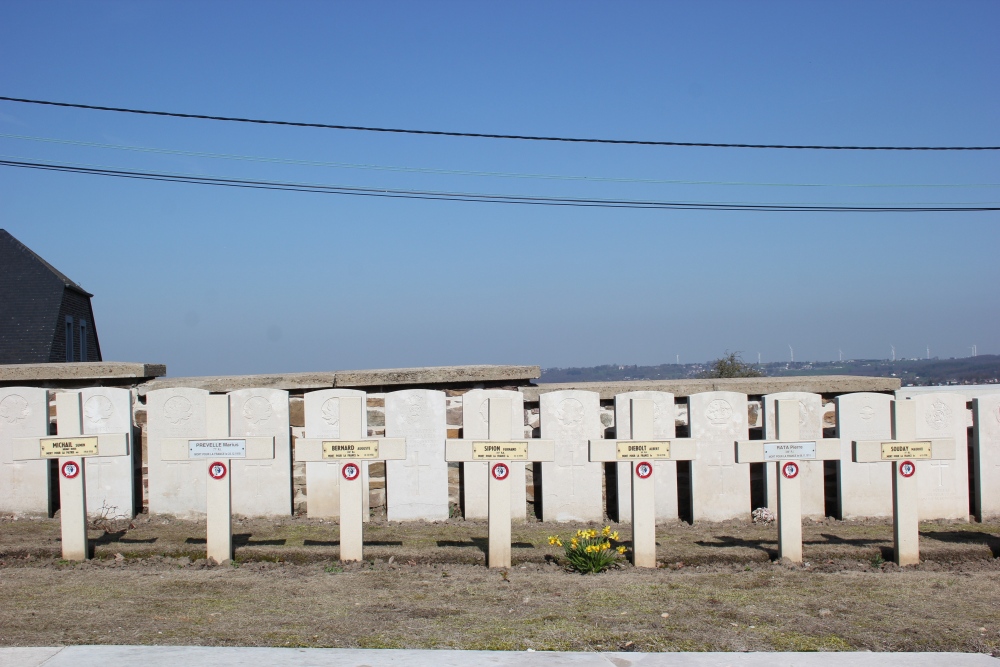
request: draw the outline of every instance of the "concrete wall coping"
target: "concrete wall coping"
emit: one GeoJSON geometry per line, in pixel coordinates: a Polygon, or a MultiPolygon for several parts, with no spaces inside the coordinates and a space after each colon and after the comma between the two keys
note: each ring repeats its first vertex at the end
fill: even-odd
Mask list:
{"type": "Polygon", "coordinates": [[[0,382],[6,383],[48,381],[56,382],[95,379],[105,380],[112,379],[147,378],[161,377],[167,373],[165,364],[101,361],[96,362],[43,363],[39,364],[8,364],[0,365],[0,382]]]}
{"type": "Polygon", "coordinates": [[[733,391],[755,396],[781,392],[806,392],[822,394],[839,394],[861,392],[892,392],[900,389],[901,381],[897,378],[837,375],[822,376],[767,377],[747,378],[661,380],[642,380],[609,382],[541,383],[535,386],[519,387],[526,402],[537,402],[541,394],[562,390],[573,389],[599,392],[602,400],[612,399],[618,394],[633,391],[663,391],[673,393],[677,398],[697,393],[713,391],[733,391]]]}
{"type": "Polygon", "coordinates": [[[137,390],[140,396],[157,389],[177,387],[187,387],[204,389],[217,394],[247,388],[271,388],[289,390],[312,390],[334,388],[378,387],[408,385],[445,385],[506,382],[512,385],[524,385],[541,375],[540,366],[492,365],[458,366],[317,372],[254,375],[159,378],[140,385],[137,390]]]}

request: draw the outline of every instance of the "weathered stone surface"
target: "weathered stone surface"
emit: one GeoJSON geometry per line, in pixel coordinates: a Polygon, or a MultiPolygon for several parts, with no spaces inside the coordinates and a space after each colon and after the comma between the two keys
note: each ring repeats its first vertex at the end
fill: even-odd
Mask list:
{"type": "Polygon", "coordinates": [[[231,459],[232,513],[245,516],[273,516],[292,515],[291,455],[288,392],[281,390],[256,388],[230,392],[230,436],[274,436],[274,458],[269,460],[231,459]]]}
{"type": "Polygon", "coordinates": [[[749,517],[751,509],[749,464],[735,463],[735,441],[749,439],[746,404],[747,394],[719,391],[695,394],[689,397],[690,436],[696,441],[697,458],[692,463],[692,496],[694,520],[719,521],[749,517]]]}
{"type": "Polygon", "coordinates": [[[677,398],[703,392],[718,391],[730,391],[755,396],[783,392],[802,392],[826,394],[868,391],[873,392],[890,392],[900,388],[900,379],[858,376],[802,376],[795,377],[663,380],[659,381],[586,382],[576,383],[542,384],[518,388],[525,395],[525,402],[536,402],[542,394],[570,389],[576,389],[598,392],[602,400],[613,399],[615,395],[635,391],[659,391],[671,393],[677,398]]]}
{"type": "MultiPolygon", "coordinates": [[[[653,431],[653,439],[670,439],[675,437],[675,416],[676,412],[673,395],[666,392],[639,391],[620,394],[615,397],[615,426],[617,439],[632,439],[631,424],[631,399],[645,399],[652,400],[654,405],[653,431]]],[[[677,462],[659,460],[653,462],[654,470],[654,501],[655,521],[660,522],[675,521],[678,517],[677,462]]],[[[608,489],[608,493],[617,493],[617,501],[619,521],[632,521],[632,461],[617,462],[617,489],[608,489]]]]}
{"type": "Polygon", "coordinates": [[[1000,392],[973,399],[974,431],[974,475],[976,483],[974,508],[977,520],[982,521],[1000,517],[1000,392]]]}
{"type": "Polygon", "coordinates": [[[34,387],[9,387],[0,389],[0,512],[32,514],[48,514],[50,510],[49,478],[48,471],[49,462],[45,460],[13,461],[13,439],[23,437],[44,437],[49,435],[49,394],[47,390],[34,387]]]}
{"type": "Polygon", "coordinates": [[[543,394],[540,401],[541,438],[554,440],[555,461],[542,463],[542,512],[544,521],[602,521],[604,512],[602,498],[603,464],[589,461],[589,440],[602,438],[603,432],[599,417],[600,412],[599,397],[596,392],[569,390],[543,394]]]}
{"type": "MultiPolygon", "coordinates": [[[[519,439],[523,437],[523,398],[518,391],[473,389],[464,394],[460,422],[463,426],[463,434],[466,439],[490,439],[490,414],[488,400],[493,399],[507,399],[511,401],[511,416],[510,431],[512,438],[519,439]]],[[[484,461],[461,462],[464,477],[463,498],[464,515],[466,519],[483,519],[489,516],[489,463],[484,461]]],[[[511,521],[524,521],[526,516],[525,476],[526,463],[510,461],[511,521]]]]}
{"type": "Polygon", "coordinates": [[[445,395],[442,391],[419,389],[411,389],[387,393],[385,400],[386,437],[401,437],[406,439],[406,458],[402,460],[389,460],[385,461],[387,516],[388,520],[442,520],[448,518],[448,467],[445,458],[445,443],[447,435],[445,412],[445,395]]]}
{"type": "Polygon", "coordinates": [[[512,366],[473,365],[465,366],[295,373],[256,375],[161,378],[144,383],[138,387],[139,396],[157,389],[173,387],[188,387],[204,389],[214,393],[224,393],[247,388],[268,388],[288,390],[315,390],[329,388],[357,388],[402,385],[425,385],[509,381],[515,384],[525,383],[540,376],[540,368],[536,366],[512,366]]]}
{"type": "MultiPolygon", "coordinates": [[[[799,392],[783,392],[776,394],[768,394],[763,397],[763,403],[765,439],[772,440],[777,438],[775,423],[775,401],[780,400],[796,400],[799,404],[799,440],[820,440],[823,436],[823,411],[822,398],[818,394],[799,392]]],[[[801,515],[808,518],[823,518],[825,514],[825,490],[824,461],[801,461],[799,474],[801,515]]],[[[765,463],[765,479],[768,508],[776,512],[778,507],[777,490],[777,466],[773,463],[765,463]]]]}
{"type": "Polygon", "coordinates": [[[866,393],[856,393],[836,397],[837,435],[841,440],[841,460],[839,466],[839,483],[840,514],[843,519],[866,517],[892,517],[892,464],[888,462],[853,463],[853,441],[889,439],[892,435],[892,397],[884,394],[866,393]]]}
{"type": "Polygon", "coordinates": [[[74,362],[70,363],[16,364],[0,365],[0,383],[10,383],[44,381],[75,381],[142,378],[160,377],[166,374],[166,366],[162,364],[155,364],[120,362],[74,362]]]}
{"type": "Polygon", "coordinates": [[[110,516],[134,516],[136,512],[134,505],[134,468],[136,453],[132,435],[133,426],[131,393],[129,389],[98,387],[81,390],[82,418],[82,435],[95,435],[105,433],[129,433],[130,451],[128,455],[91,457],[85,458],[86,507],[90,516],[106,513],[110,516]]]}

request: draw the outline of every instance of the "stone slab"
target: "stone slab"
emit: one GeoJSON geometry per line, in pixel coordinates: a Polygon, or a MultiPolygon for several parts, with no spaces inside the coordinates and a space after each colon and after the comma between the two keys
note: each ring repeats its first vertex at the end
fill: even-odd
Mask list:
{"type": "Polygon", "coordinates": [[[356,667],[476,667],[484,665],[496,667],[875,667],[937,667],[942,664],[954,667],[994,667],[997,661],[986,654],[947,652],[821,652],[803,653],[781,652],[700,652],[686,653],[511,651],[297,648],[174,646],[110,646],[80,645],[65,647],[0,647],[0,667],[105,667],[109,665],[142,665],[146,667],[174,667],[179,664],[206,667],[356,667]]]}
{"type": "MultiPolygon", "coordinates": [[[[773,440],[777,438],[775,424],[775,400],[795,400],[799,402],[799,440],[820,440],[823,436],[823,411],[822,399],[819,394],[802,392],[780,392],[782,393],[764,395],[762,402],[765,440],[773,440]]],[[[798,478],[800,486],[801,513],[804,518],[823,518],[825,514],[825,492],[824,461],[801,461],[798,478]]],[[[775,465],[765,465],[765,485],[769,509],[777,510],[777,474],[775,465]]]]}
{"type": "Polygon", "coordinates": [[[604,515],[602,495],[603,464],[589,461],[589,441],[603,438],[603,427],[600,420],[599,394],[595,392],[568,390],[543,394],[540,400],[540,416],[541,438],[554,441],[554,462],[542,462],[542,515],[544,521],[570,521],[601,522],[604,515]]]}
{"type": "Polygon", "coordinates": [[[207,400],[210,392],[198,388],[178,387],[151,391],[146,396],[147,428],[146,434],[148,479],[148,506],[150,514],[172,515],[182,518],[197,518],[205,515],[207,506],[207,460],[168,461],[162,456],[163,440],[167,438],[204,438],[207,433],[207,400]]]}
{"type": "Polygon", "coordinates": [[[387,393],[385,397],[385,436],[406,439],[406,459],[386,461],[386,491],[387,519],[400,521],[421,520],[443,520],[449,517],[448,496],[448,469],[444,454],[447,435],[446,398],[444,391],[421,389],[412,389],[387,393]]]}
{"type": "Polygon", "coordinates": [[[956,393],[918,394],[909,399],[916,403],[916,439],[955,438],[955,459],[949,460],[916,461],[920,520],[950,519],[967,520],[970,513],[968,474],[969,469],[968,448],[968,432],[966,420],[966,396],[956,393]]]}
{"type": "MultiPolygon", "coordinates": [[[[367,420],[366,393],[360,390],[344,389],[327,389],[305,393],[304,398],[305,438],[367,438],[367,420]],[[357,400],[358,413],[348,423],[361,426],[349,433],[341,428],[342,398],[353,398],[357,400]]],[[[334,518],[340,516],[340,462],[308,461],[306,465],[307,505],[308,516],[314,518],[334,518]]],[[[362,462],[363,499],[368,498],[369,484],[368,462],[362,462]]]]}
{"type": "MultiPolygon", "coordinates": [[[[476,439],[490,439],[489,399],[507,399],[511,401],[510,430],[512,439],[523,439],[524,427],[523,395],[518,391],[474,389],[465,393],[462,397],[463,438],[467,440],[476,439]]],[[[462,462],[463,482],[462,490],[464,515],[465,519],[484,519],[488,517],[489,494],[489,462],[462,462]]],[[[511,502],[510,517],[512,521],[525,521],[527,516],[526,503],[526,463],[510,461],[510,494],[511,502]]]]}
{"type": "Polygon", "coordinates": [[[720,521],[739,518],[748,518],[751,512],[750,481],[749,464],[735,463],[736,441],[749,439],[747,400],[747,394],[720,391],[694,394],[689,397],[689,422],[691,438],[696,441],[697,457],[692,463],[692,503],[694,520],[720,521]]]}
{"type": "Polygon", "coordinates": [[[49,462],[44,460],[18,461],[14,459],[14,438],[29,437],[43,437],[49,435],[49,391],[34,387],[0,387],[0,512],[20,514],[50,514],[50,491],[49,462]]]}
{"type": "Polygon", "coordinates": [[[274,458],[270,460],[231,460],[232,514],[248,516],[287,516],[292,514],[292,497],[291,451],[288,392],[283,390],[254,388],[229,392],[230,410],[230,437],[253,436],[274,436],[274,458]]]}
{"type": "Polygon", "coordinates": [[[471,365],[460,366],[314,372],[256,375],[161,378],[144,383],[137,388],[139,395],[144,395],[150,391],[172,387],[189,387],[205,389],[214,393],[221,393],[250,388],[267,388],[289,390],[315,390],[329,388],[353,388],[410,385],[443,385],[486,382],[508,382],[512,384],[524,384],[541,375],[540,366],[471,365]]]}
{"type": "Polygon", "coordinates": [[[841,457],[838,468],[839,488],[839,515],[844,519],[867,517],[892,517],[892,464],[888,462],[854,463],[853,458],[853,441],[890,439],[892,435],[892,397],[885,394],[863,392],[839,396],[835,400],[837,419],[837,436],[841,441],[841,457]]]}
{"type": "Polygon", "coordinates": [[[155,378],[166,374],[166,366],[162,364],[132,363],[126,362],[102,362],[45,363],[41,364],[10,364],[0,365],[0,383],[34,382],[39,381],[72,381],[155,378]]]}
{"type": "Polygon", "coordinates": [[[86,505],[89,516],[96,516],[103,513],[109,516],[134,516],[136,512],[134,480],[136,456],[141,462],[141,452],[137,452],[131,437],[133,420],[131,391],[124,388],[94,387],[81,390],[82,418],[82,435],[95,435],[109,433],[124,433],[129,435],[129,451],[127,455],[91,457],[85,459],[86,505]]]}
{"type": "MultiPolygon", "coordinates": [[[[615,395],[615,430],[617,439],[633,439],[631,431],[631,399],[652,399],[654,406],[653,433],[650,439],[670,439],[676,437],[675,418],[676,411],[673,395],[667,392],[649,391],[637,391],[615,395]]],[[[653,489],[655,518],[657,522],[673,521],[678,518],[677,474],[677,461],[661,461],[654,461],[653,489]]],[[[616,462],[616,488],[607,491],[617,494],[618,520],[622,522],[630,522],[632,517],[632,462],[616,462]]]]}
{"type": "Polygon", "coordinates": [[[974,507],[977,520],[981,521],[993,518],[1000,517],[1000,393],[973,399],[973,417],[974,425],[973,448],[973,469],[976,482],[974,507]]]}
{"type": "Polygon", "coordinates": [[[658,391],[671,393],[678,398],[704,392],[717,391],[727,391],[756,396],[784,392],[802,392],[824,394],[838,394],[852,392],[891,392],[900,388],[900,380],[896,378],[830,375],[824,376],[769,377],[757,378],[695,379],[676,380],[562,383],[544,383],[518,388],[525,395],[525,402],[535,402],[545,393],[574,389],[598,392],[602,400],[611,400],[617,394],[635,391],[658,391]]]}

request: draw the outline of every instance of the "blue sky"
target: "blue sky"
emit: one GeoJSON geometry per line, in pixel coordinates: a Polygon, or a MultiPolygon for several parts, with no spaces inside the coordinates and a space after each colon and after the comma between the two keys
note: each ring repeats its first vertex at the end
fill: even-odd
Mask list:
{"type": "MultiPolygon", "coordinates": [[[[900,356],[965,356],[1000,351],[1000,215],[993,213],[847,214],[613,210],[379,199],[145,182],[0,167],[0,225],[92,292],[105,359],[167,363],[170,375],[271,372],[478,363],[526,363],[557,366],[709,360],[731,349],[768,360],[798,359],[887,358],[893,344],[900,356]]],[[[523,134],[719,142],[911,145],[1000,145],[1000,4],[993,2],[418,3],[40,2],[0,4],[0,95],[185,112],[359,125],[523,134]]],[[[999,202],[1000,158],[997,152],[957,153],[776,151],[581,145],[393,135],[156,118],[0,102],[0,155],[136,169],[372,187],[671,201],[879,204],[999,202]],[[192,156],[192,152],[322,162],[322,166],[192,156]],[[81,143],[163,149],[185,154],[120,150],[81,143]],[[575,180],[525,177],[537,174],[623,180],[575,180]],[[429,173],[420,170],[503,173],[507,176],[429,173]],[[344,167],[415,167],[418,171],[344,167]],[[714,186],[661,181],[712,181],[714,186]]]]}

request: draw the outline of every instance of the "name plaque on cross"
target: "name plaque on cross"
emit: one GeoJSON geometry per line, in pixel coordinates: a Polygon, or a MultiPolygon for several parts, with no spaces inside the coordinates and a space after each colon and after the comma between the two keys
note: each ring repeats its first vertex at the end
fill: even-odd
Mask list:
{"type": "Polygon", "coordinates": [[[636,459],[670,459],[670,440],[662,441],[617,441],[616,455],[616,459],[620,461],[624,461],[636,459]]]}
{"type": "Polygon", "coordinates": [[[217,440],[188,440],[188,459],[216,458],[234,458],[243,459],[247,457],[246,439],[221,439],[217,440]]]}
{"type": "Polygon", "coordinates": [[[353,459],[370,460],[379,458],[379,442],[376,440],[354,441],[324,440],[322,444],[322,460],[336,460],[353,459]]]}
{"type": "Polygon", "coordinates": [[[923,441],[921,442],[885,442],[881,443],[881,460],[888,461],[902,459],[932,459],[932,441],[923,441]]]}
{"type": "Polygon", "coordinates": [[[767,442],[763,445],[764,457],[765,462],[771,461],[790,460],[815,460],[817,457],[817,447],[815,441],[805,441],[803,442],[767,442]]]}
{"type": "Polygon", "coordinates": [[[528,441],[510,442],[486,441],[474,441],[472,449],[472,460],[476,461],[481,460],[527,460],[528,456],[528,441]]]}
{"type": "Polygon", "coordinates": [[[41,458],[51,458],[85,456],[98,456],[98,439],[95,435],[90,437],[68,438],[43,438],[39,440],[41,458]]]}

